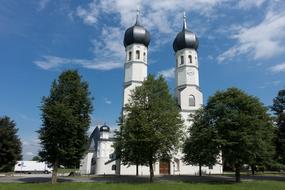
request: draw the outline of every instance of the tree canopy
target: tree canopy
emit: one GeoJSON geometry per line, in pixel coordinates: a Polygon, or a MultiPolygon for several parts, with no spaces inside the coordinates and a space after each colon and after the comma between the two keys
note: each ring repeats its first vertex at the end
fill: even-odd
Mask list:
{"type": "Polygon", "coordinates": [[[22,158],[21,152],[22,150],[22,145],[20,140],[17,134],[18,128],[17,130],[15,122],[5,115],[4,117],[0,117],[0,172],[6,172],[13,171],[17,160],[21,160],[22,158]]]}
{"type": "Polygon", "coordinates": [[[63,165],[69,167],[78,167],[81,158],[87,147],[88,138],[87,131],[89,128],[91,119],[90,115],[92,111],[92,107],[90,94],[87,82],[83,81],[77,71],[69,70],[61,73],[58,79],[53,82],[51,88],[49,96],[43,98],[41,107],[42,115],[42,127],[39,131],[39,138],[41,142],[42,149],[39,154],[43,161],[50,163],[53,167],[53,172],[52,181],[54,184],[57,180],[57,170],[60,165],[63,165]]]}
{"type": "Polygon", "coordinates": [[[216,130],[210,125],[206,115],[208,113],[202,108],[195,112],[194,116],[190,115],[191,119],[193,117],[193,125],[189,128],[188,133],[188,137],[185,142],[183,149],[184,157],[183,159],[186,163],[199,166],[199,176],[203,175],[202,174],[201,167],[204,166],[212,166],[216,164],[219,157],[220,150],[219,149],[219,145],[217,141],[218,135],[216,130]]]}
{"type": "Polygon", "coordinates": [[[240,182],[240,169],[243,164],[256,164],[270,161],[274,148],[272,147],[273,131],[272,122],[265,106],[256,97],[248,95],[244,92],[236,88],[230,88],[225,91],[219,91],[215,93],[215,95],[209,98],[207,106],[205,108],[210,126],[216,128],[218,136],[217,141],[218,141],[222,151],[223,160],[235,167],[236,173],[236,181],[240,182]]]}
{"type": "Polygon", "coordinates": [[[276,139],[276,143],[275,141],[276,147],[276,153],[275,157],[276,161],[282,164],[285,164],[285,89],[279,91],[277,97],[273,99],[273,104],[271,108],[276,117],[277,132],[276,139]]]}
{"type": "Polygon", "coordinates": [[[131,94],[129,103],[124,106],[124,114],[120,123],[120,131],[115,145],[117,150],[119,147],[119,151],[120,158],[123,164],[133,164],[137,162],[142,165],[150,166],[150,182],[153,178],[153,164],[160,159],[169,159],[176,150],[178,146],[183,124],[179,113],[179,109],[174,98],[170,95],[168,87],[166,82],[162,76],[157,79],[150,74],[147,79],[143,82],[142,86],[137,87],[131,94]]]}

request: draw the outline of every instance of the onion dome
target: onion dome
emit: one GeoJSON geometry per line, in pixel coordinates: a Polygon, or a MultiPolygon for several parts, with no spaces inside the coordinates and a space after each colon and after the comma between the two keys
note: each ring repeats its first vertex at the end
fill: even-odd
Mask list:
{"type": "Polygon", "coordinates": [[[186,17],[185,12],[184,14],[184,22],[182,31],[178,33],[173,43],[173,48],[175,52],[176,52],[182,49],[187,48],[193,49],[197,50],[198,48],[199,42],[197,36],[187,28],[186,17]]]}
{"type": "Polygon", "coordinates": [[[137,11],[137,14],[136,21],[135,25],[127,29],[124,36],[124,46],[127,47],[127,46],[135,43],[140,44],[144,44],[147,48],[150,42],[150,33],[141,25],[140,25],[138,17],[139,17],[139,11],[137,11]]]}
{"type": "Polygon", "coordinates": [[[110,132],[110,127],[105,124],[104,125],[100,127],[100,132],[110,132]]]}

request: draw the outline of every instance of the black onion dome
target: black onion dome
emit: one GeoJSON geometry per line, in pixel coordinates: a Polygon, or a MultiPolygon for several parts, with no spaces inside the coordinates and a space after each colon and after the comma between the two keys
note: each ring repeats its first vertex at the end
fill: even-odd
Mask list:
{"type": "Polygon", "coordinates": [[[148,46],[150,42],[150,34],[144,27],[140,25],[137,18],[135,25],[127,29],[124,36],[124,46],[126,47],[134,43],[142,44],[148,47],[148,46]]]}
{"type": "Polygon", "coordinates": [[[193,49],[197,50],[199,45],[199,42],[197,37],[194,33],[187,29],[186,21],[186,17],[184,15],[184,23],[182,31],[178,33],[173,43],[173,48],[175,52],[176,52],[182,49],[187,48],[193,49]]]}
{"type": "Polygon", "coordinates": [[[110,127],[104,124],[104,125],[100,127],[100,132],[110,132],[110,127]]]}

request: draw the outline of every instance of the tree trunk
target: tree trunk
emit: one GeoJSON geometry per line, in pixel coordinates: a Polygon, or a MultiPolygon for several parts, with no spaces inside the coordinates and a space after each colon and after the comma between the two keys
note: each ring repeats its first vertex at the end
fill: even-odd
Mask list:
{"type": "Polygon", "coordinates": [[[240,164],[235,164],[235,180],[238,184],[240,181],[240,166],[241,168],[240,164]]]}
{"type": "Polygon", "coordinates": [[[149,163],[150,175],[150,183],[154,182],[153,181],[154,174],[153,167],[153,163],[150,159],[149,163]]]}
{"type": "Polygon", "coordinates": [[[255,175],[255,167],[256,166],[252,165],[251,166],[252,175],[255,175]]]}
{"type": "Polygon", "coordinates": [[[57,183],[57,179],[58,165],[58,161],[56,160],[53,165],[52,178],[51,183],[53,184],[57,183]]]}
{"type": "Polygon", "coordinates": [[[139,165],[140,164],[136,163],[136,176],[140,175],[139,174],[139,165]]]}
{"type": "Polygon", "coordinates": [[[202,174],[202,167],[200,163],[199,165],[199,175],[201,178],[202,174]]]}

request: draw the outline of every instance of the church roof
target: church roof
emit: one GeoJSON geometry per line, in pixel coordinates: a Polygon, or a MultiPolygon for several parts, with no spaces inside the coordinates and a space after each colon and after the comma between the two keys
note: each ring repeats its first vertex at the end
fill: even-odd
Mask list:
{"type": "Polygon", "coordinates": [[[126,47],[129,45],[136,43],[145,45],[147,48],[150,42],[150,33],[141,25],[140,24],[138,19],[139,15],[139,13],[138,12],[135,25],[127,29],[124,36],[124,46],[126,47]]]}
{"type": "Polygon", "coordinates": [[[110,127],[104,124],[104,125],[100,127],[100,132],[110,132],[110,127]]]}
{"type": "Polygon", "coordinates": [[[182,49],[187,48],[193,49],[197,50],[199,45],[199,42],[197,36],[191,31],[187,28],[186,17],[185,12],[184,15],[184,22],[182,31],[178,33],[173,43],[173,48],[175,52],[176,52],[182,49]]]}

